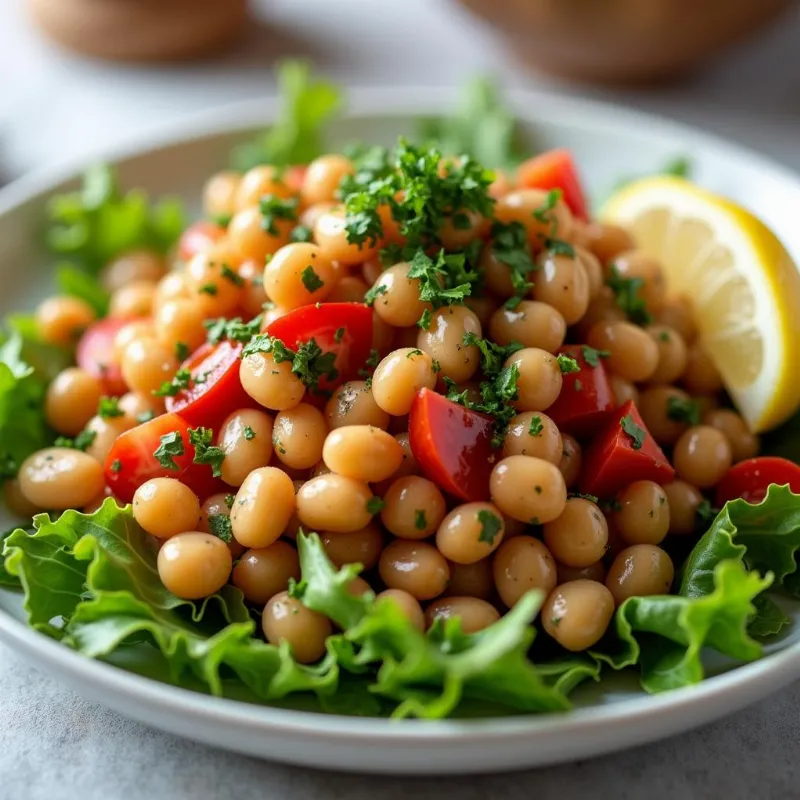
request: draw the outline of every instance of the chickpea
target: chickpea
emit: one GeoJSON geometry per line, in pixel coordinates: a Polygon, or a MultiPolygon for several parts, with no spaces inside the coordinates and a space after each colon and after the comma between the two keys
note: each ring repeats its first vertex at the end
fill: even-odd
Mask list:
{"type": "Polygon", "coordinates": [[[158,398],[151,394],[129,392],[119,397],[118,408],[123,412],[131,427],[149,419],[163,412],[163,402],[158,398]]]}
{"type": "Polygon", "coordinates": [[[536,280],[532,292],[533,299],[551,305],[563,316],[568,326],[577,323],[585,314],[589,306],[591,287],[584,265],[578,259],[560,255],[556,255],[546,250],[538,259],[539,270],[536,274],[536,280]]]}
{"type": "Polygon", "coordinates": [[[111,296],[109,308],[109,316],[122,318],[143,316],[147,316],[152,312],[156,291],[156,284],[151,281],[136,281],[118,289],[111,296]]]}
{"type": "Polygon", "coordinates": [[[243,283],[240,288],[239,299],[240,305],[247,316],[254,317],[261,313],[264,305],[268,300],[263,284],[263,268],[258,262],[251,260],[244,260],[236,270],[243,283]]]}
{"type": "Polygon", "coordinates": [[[293,222],[285,219],[277,219],[273,221],[273,233],[263,227],[263,217],[258,206],[248,206],[238,211],[231,220],[228,229],[228,236],[230,243],[239,259],[243,261],[251,259],[260,263],[264,263],[267,257],[277,252],[279,248],[289,243],[293,222]]]}
{"type": "Polygon", "coordinates": [[[348,593],[353,596],[360,598],[367,594],[371,598],[375,594],[371,587],[363,578],[356,576],[350,580],[346,588],[348,593]]]}
{"type": "Polygon", "coordinates": [[[615,609],[614,597],[607,587],[595,581],[579,579],[562,584],[550,593],[542,607],[540,614],[544,630],[563,647],[573,652],[578,652],[588,649],[598,642],[605,633],[613,617],[615,609]]]}
{"type": "Polygon", "coordinates": [[[465,305],[476,315],[481,326],[482,330],[488,327],[491,317],[499,308],[499,301],[495,298],[489,295],[484,295],[465,298],[465,305]]]}
{"type": "Polygon", "coordinates": [[[617,498],[619,508],[613,512],[613,522],[622,539],[629,545],[644,544],[658,545],[666,536],[670,527],[670,509],[664,489],[658,484],[648,480],[639,480],[631,484],[620,493],[617,498]]]}
{"type": "Polygon", "coordinates": [[[373,292],[377,292],[374,304],[375,311],[382,320],[394,327],[406,327],[415,326],[425,310],[431,310],[431,304],[420,300],[420,279],[407,277],[412,265],[404,262],[396,264],[381,272],[373,286],[373,292]]]}
{"type": "Polygon", "coordinates": [[[495,174],[493,182],[489,186],[489,193],[494,199],[498,199],[507,194],[515,188],[515,183],[512,177],[507,173],[502,170],[495,170],[495,174]]]}
{"type": "Polygon", "coordinates": [[[157,564],[159,576],[163,584],[170,592],[183,599],[199,599],[215,593],[227,583],[232,567],[232,559],[230,551],[222,540],[210,534],[193,531],[176,534],[166,541],[158,552],[157,564]]]}
{"type": "Polygon", "coordinates": [[[95,312],[87,302],[78,298],[69,296],[57,296],[45,300],[36,308],[35,319],[40,338],[47,343],[62,346],[73,344],[80,335],[95,319],[95,312]]]}
{"type": "Polygon", "coordinates": [[[457,382],[467,381],[474,375],[480,364],[480,353],[477,345],[464,343],[464,337],[470,335],[480,338],[482,334],[480,322],[475,314],[465,306],[445,306],[434,312],[427,328],[419,330],[416,343],[418,348],[429,355],[440,366],[441,374],[457,382]]]}
{"type": "Polygon", "coordinates": [[[213,219],[223,219],[229,218],[236,212],[236,195],[241,183],[242,177],[240,173],[231,171],[223,171],[213,175],[207,180],[203,189],[203,206],[205,214],[213,219]]]}
{"type": "Polygon", "coordinates": [[[446,504],[444,496],[436,485],[428,479],[413,475],[393,480],[384,497],[384,505],[381,511],[381,519],[384,526],[393,534],[399,538],[413,540],[423,539],[432,535],[440,525],[446,513],[446,504]]]}
{"type": "MultiPolygon", "coordinates": [[[[448,562],[450,573],[450,578],[445,596],[464,596],[475,597],[486,600],[492,596],[494,589],[494,580],[492,570],[492,558],[488,558],[469,564],[459,564],[452,562],[448,562]]],[[[503,540],[509,539],[507,532],[503,540]]]]}
{"type": "Polygon", "coordinates": [[[287,543],[279,540],[264,549],[248,549],[233,568],[231,579],[232,584],[240,589],[248,602],[261,605],[280,592],[286,590],[290,579],[300,580],[300,567],[298,555],[295,549],[287,543]]]}
{"type": "MultiPolygon", "coordinates": [[[[206,498],[200,507],[200,517],[197,530],[208,533],[214,533],[215,528],[220,524],[221,520],[214,518],[225,517],[229,518],[235,497],[233,494],[217,493],[206,498]]],[[[234,539],[227,543],[235,559],[243,553],[246,549],[234,539]]]]}
{"type": "Polygon", "coordinates": [[[586,245],[597,257],[604,264],[608,263],[626,251],[632,250],[635,246],[635,241],[627,230],[617,225],[595,221],[585,226],[584,235],[586,245]]]}
{"type": "Polygon", "coordinates": [[[356,274],[360,274],[362,278],[369,286],[373,286],[377,283],[383,272],[383,267],[378,259],[373,258],[364,262],[361,266],[359,271],[357,266],[354,268],[357,270],[356,274]]]}
{"type": "Polygon", "coordinates": [[[468,247],[472,242],[485,236],[489,231],[491,224],[486,218],[472,211],[460,211],[457,216],[457,223],[455,214],[445,218],[443,223],[438,232],[440,240],[444,248],[449,251],[460,251],[468,247]]]}
{"type": "Polygon", "coordinates": [[[206,341],[206,330],[204,326],[205,314],[202,306],[189,299],[175,299],[167,301],[160,305],[156,311],[154,320],[156,336],[161,344],[174,349],[179,341],[183,343],[193,352],[206,341]]]}
{"type": "Polygon", "coordinates": [[[408,431],[403,431],[393,436],[400,446],[403,454],[401,463],[397,470],[390,476],[384,480],[373,484],[373,487],[376,494],[382,497],[384,496],[394,481],[400,478],[419,474],[419,468],[410,446],[408,431]]]}
{"type": "Polygon", "coordinates": [[[501,513],[493,504],[484,502],[473,502],[457,506],[441,522],[436,533],[436,544],[438,549],[449,561],[460,564],[471,564],[485,559],[500,546],[504,536],[504,521],[501,513]]]}
{"type": "Polygon", "coordinates": [[[669,534],[683,536],[693,534],[697,528],[697,510],[703,500],[702,494],[693,485],[681,480],[677,480],[663,487],[669,509],[669,534]]]}
{"type": "Polygon", "coordinates": [[[540,458],[557,465],[560,461],[563,454],[563,446],[561,436],[557,427],[550,417],[542,413],[525,412],[515,416],[509,423],[505,434],[503,446],[503,455],[507,457],[513,455],[525,455],[540,458]]]}
{"type": "Polygon", "coordinates": [[[559,471],[561,472],[567,487],[572,487],[577,483],[582,467],[582,449],[576,439],[568,434],[561,433],[563,451],[562,456],[558,464],[559,471]]]}
{"type": "Polygon", "coordinates": [[[110,360],[112,363],[121,364],[122,358],[127,347],[135,341],[146,341],[154,339],[156,336],[155,328],[150,320],[140,320],[131,322],[124,325],[118,330],[114,337],[110,360]]]}
{"type": "Polygon", "coordinates": [[[562,388],[563,378],[556,357],[544,350],[536,348],[524,348],[511,355],[504,363],[505,368],[515,364],[519,372],[517,383],[518,398],[512,403],[520,412],[531,411],[536,412],[546,410],[555,402],[562,388]]]}
{"type": "Polygon", "coordinates": [[[447,587],[449,572],[447,561],[436,548],[425,542],[398,539],[390,543],[382,552],[378,567],[381,578],[388,588],[403,590],[419,601],[430,600],[442,594],[447,587]]]}
{"type": "Polygon", "coordinates": [[[326,257],[346,265],[359,264],[374,258],[377,252],[377,244],[368,239],[362,244],[350,243],[347,238],[344,209],[339,206],[321,214],[316,220],[313,230],[314,241],[318,244],[326,257]]]}
{"type": "Polygon", "coordinates": [[[296,407],[302,400],[305,393],[305,385],[292,371],[291,361],[276,362],[272,354],[259,352],[249,355],[242,359],[239,370],[242,386],[247,394],[264,407],[274,410],[286,410],[296,407]]]}
{"type": "Polygon", "coordinates": [[[235,193],[235,209],[238,211],[258,205],[262,197],[269,195],[284,199],[290,197],[292,193],[290,188],[277,168],[270,165],[260,165],[249,170],[241,177],[235,193]]]}
{"type": "Polygon", "coordinates": [[[504,514],[518,520],[531,524],[544,524],[558,517],[564,509],[566,501],[566,488],[563,476],[556,466],[545,460],[522,455],[514,455],[505,458],[498,462],[493,469],[490,478],[490,493],[493,501],[504,514]]]}
{"type": "Polygon", "coordinates": [[[158,390],[164,382],[170,381],[175,374],[179,366],[174,350],[154,339],[136,339],[127,346],[123,354],[121,364],[122,376],[129,388],[134,391],[144,393],[152,393],[158,390]]]}
{"type": "Polygon", "coordinates": [[[686,420],[686,411],[692,411],[692,400],[687,393],[675,387],[658,386],[644,390],[641,394],[637,407],[648,430],[659,445],[673,446],[687,429],[689,424],[686,420]]]}
{"type": "Polygon", "coordinates": [[[160,539],[167,539],[182,532],[195,530],[200,518],[200,502],[194,492],[185,485],[173,478],[153,478],[143,483],[136,491],[133,498],[133,515],[135,520],[147,533],[160,539]]]}
{"type": "Polygon", "coordinates": [[[164,303],[170,300],[179,299],[187,299],[190,295],[185,272],[181,269],[169,273],[160,279],[157,284],[154,300],[154,307],[156,310],[164,303]]]}
{"type": "Polygon", "coordinates": [[[373,336],[372,347],[383,357],[391,348],[395,333],[395,329],[386,323],[373,310],[373,336]]]}
{"type": "Polygon", "coordinates": [[[624,379],[619,376],[614,374],[609,374],[609,380],[610,386],[615,399],[619,407],[632,400],[638,407],[640,396],[639,392],[635,385],[629,381],[624,379]]]}
{"type": "Polygon", "coordinates": [[[576,327],[576,334],[580,341],[586,341],[589,333],[594,326],[600,323],[622,322],[626,320],[626,316],[617,302],[614,292],[607,286],[602,286],[595,297],[591,299],[585,314],[576,327]]]}
{"type": "Polygon", "coordinates": [[[318,661],[325,653],[327,638],[334,632],[330,621],[324,616],[307,608],[298,600],[289,596],[287,592],[281,592],[270,599],[264,609],[262,617],[262,628],[267,641],[275,646],[285,641],[290,644],[294,658],[300,663],[307,664],[318,661]]]}
{"type": "Polygon", "coordinates": [[[383,599],[394,604],[397,609],[407,618],[414,628],[421,631],[425,629],[425,620],[423,611],[417,599],[407,592],[399,589],[387,589],[377,595],[377,599],[383,599]]]}
{"type": "Polygon", "coordinates": [[[534,250],[540,250],[544,247],[545,239],[555,236],[563,240],[570,240],[573,224],[572,213],[560,197],[553,204],[549,192],[542,190],[525,188],[512,191],[500,198],[495,205],[495,218],[506,225],[515,222],[522,224],[527,233],[529,242],[534,250]]]}
{"type": "Polygon", "coordinates": [[[123,253],[105,265],[100,274],[100,281],[106,290],[113,293],[126,286],[138,281],[157,282],[165,276],[166,268],[163,258],[155,252],[147,250],[139,250],[123,253]]]}
{"type": "Polygon", "coordinates": [[[399,468],[403,460],[403,449],[394,437],[382,430],[368,425],[349,425],[330,432],[325,439],[322,454],[323,459],[333,472],[362,481],[381,481],[393,475],[399,468]]]}
{"type": "Polygon", "coordinates": [[[609,272],[624,279],[639,279],[641,283],[637,290],[637,296],[644,301],[648,311],[655,312],[659,310],[665,299],[666,287],[662,266],[655,258],[639,250],[631,250],[616,255],[612,263],[609,262],[609,272]]]}
{"type": "Polygon", "coordinates": [[[243,546],[253,548],[265,548],[278,539],[285,529],[296,507],[295,491],[291,480],[285,472],[273,467],[262,467],[252,471],[245,479],[238,491],[231,510],[231,523],[233,536],[243,546]]]}
{"type": "Polygon", "coordinates": [[[401,416],[409,413],[413,401],[420,389],[425,388],[431,389],[436,385],[437,375],[433,368],[433,361],[430,355],[417,349],[403,348],[392,352],[379,363],[373,376],[372,391],[374,399],[378,406],[390,415],[401,416]]]}
{"type": "Polygon", "coordinates": [[[360,277],[353,275],[344,275],[335,284],[331,292],[327,298],[327,302],[363,302],[365,295],[370,286],[360,277]]]}
{"type": "Polygon", "coordinates": [[[213,249],[193,256],[186,265],[185,280],[190,300],[207,316],[217,315],[222,316],[231,314],[239,303],[239,275],[232,269],[227,256],[213,249]]]}
{"type": "Polygon", "coordinates": [[[325,300],[335,284],[336,278],[335,271],[331,261],[316,244],[298,242],[282,246],[268,262],[264,270],[264,290],[273,302],[284,308],[293,309],[325,300]]]}
{"type": "Polygon", "coordinates": [[[229,415],[223,422],[217,437],[217,442],[225,454],[221,467],[221,479],[231,486],[238,487],[253,470],[269,465],[272,455],[273,420],[267,413],[253,409],[241,409],[229,415]]]}
{"type": "Polygon", "coordinates": [[[579,568],[571,567],[561,564],[557,564],[558,585],[568,582],[581,579],[596,581],[602,583],[605,581],[606,569],[602,560],[588,566],[579,568]]]}
{"type": "Polygon", "coordinates": [[[749,430],[747,425],[739,414],[729,409],[720,408],[710,410],[703,415],[703,423],[718,430],[724,434],[731,446],[733,463],[752,458],[758,454],[760,446],[759,438],[749,430]]]}
{"type": "Polygon", "coordinates": [[[327,154],[319,157],[310,162],[306,170],[301,190],[301,197],[305,205],[311,206],[336,200],[339,184],[344,176],[353,174],[354,167],[351,161],[342,155],[334,154],[327,154]]]}
{"type": "Polygon", "coordinates": [[[294,469],[308,469],[318,462],[322,456],[327,430],[323,414],[315,407],[306,403],[302,403],[291,409],[281,411],[276,415],[272,434],[274,451],[279,461],[294,469]]]}
{"type": "Polygon", "coordinates": [[[679,477],[702,489],[714,486],[721,480],[732,464],[732,449],[728,440],[722,432],[709,426],[695,426],[687,430],[676,443],[673,454],[673,463],[679,477]]]}
{"type": "Polygon", "coordinates": [[[101,464],[90,456],[78,450],[67,448],[50,447],[33,453],[22,462],[17,476],[21,493],[27,501],[41,508],[56,510],[81,507],[85,505],[101,492],[104,486],[103,469],[101,464]]]}
{"type": "Polygon", "coordinates": [[[515,341],[521,342],[525,348],[538,348],[554,354],[564,343],[567,325],[562,314],[550,305],[541,302],[524,300],[514,309],[502,307],[492,314],[489,324],[490,339],[501,345],[508,345],[515,341]]]}
{"type": "Polygon", "coordinates": [[[535,538],[528,536],[518,536],[504,542],[494,555],[492,566],[495,585],[502,602],[509,608],[513,607],[526,592],[533,589],[538,589],[546,593],[550,592],[556,587],[557,574],[555,562],[544,544],[535,538]]]}
{"type": "Polygon", "coordinates": [[[688,352],[686,368],[682,376],[682,384],[691,395],[708,395],[715,394],[723,389],[722,379],[720,374],[711,358],[699,344],[695,344],[688,348],[688,352]]]}
{"type": "Polygon", "coordinates": [[[674,577],[674,569],[671,559],[665,551],[655,545],[647,544],[638,544],[627,548],[617,555],[608,571],[605,584],[611,593],[617,606],[630,597],[639,597],[663,594],[668,594],[674,577]]]}
{"type": "Polygon", "coordinates": [[[589,285],[589,295],[590,299],[596,297],[604,284],[604,278],[601,264],[597,256],[585,247],[577,244],[574,246],[576,257],[585,270],[589,285]]]}
{"type": "Polygon", "coordinates": [[[363,381],[349,381],[339,386],[334,392],[325,406],[325,418],[328,427],[332,430],[346,426],[360,426],[365,425],[384,430],[388,428],[390,418],[389,414],[379,407],[375,401],[370,387],[363,381]]]}
{"type": "Polygon", "coordinates": [[[496,608],[484,600],[473,597],[448,596],[435,601],[428,606],[425,613],[425,620],[429,628],[438,620],[444,622],[449,619],[455,617],[460,619],[462,631],[466,634],[475,633],[488,627],[500,619],[500,615],[496,608]]]}
{"type": "Polygon", "coordinates": [[[361,529],[368,525],[372,517],[372,493],[366,483],[340,475],[326,474],[309,480],[299,490],[297,496],[297,511],[301,523],[312,530],[324,530],[344,533],[361,529]]]}
{"type": "Polygon", "coordinates": [[[503,299],[512,297],[517,293],[511,278],[511,267],[498,257],[490,241],[482,248],[479,264],[480,271],[483,276],[486,288],[496,296],[503,299]]]}
{"type": "Polygon", "coordinates": [[[688,357],[687,347],[681,336],[674,330],[664,325],[652,325],[647,328],[647,331],[656,343],[658,350],[658,366],[650,378],[651,382],[657,384],[670,384],[677,380],[684,373],[688,357]]]}
{"type": "Polygon", "coordinates": [[[362,529],[349,532],[322,532],[320,536],[326,553],[333,564],[338,568],[346,564],[357,563],[362,565],[365,570],[369,570],[377,564],[383,547],[383,536],[378,526],[373,523],[369,523],[362,529]]]}
{"type": "Polygon", "coordinates": [[[659,349],[655,341],[642,329],[628,322],[597,323],[589,332],[587,341],[590,346],[600,350],[607,350],[610,354],[605,360],[605,366],[613,373],[625,379],[635,383],[646,381],[650,379],[658,367],[659,349]]]}
{"type": "Polygon", "coordinates": [[[80,368],[75,367],[62,370],[48,386],[45,398],[45,414],[48,424],[59,433],[68,436],[76,436],[96,411],[100,399],[104,392],[103,384],[100,379],[80,368]]]}
{"type": "Polygon", "coordinates": [[[606,552],[608,541],[608,528],[605,517],[595,503],[582,498],[572,498],[567,500],[563,512],[555,519],[545,524],[543,534],[544,542],[552,555],[559,563],[573,567],[586,567],[600,560],[606,552]]]}
{"type": "Polygon", "coordinates": [[[13,478],[6,481],[3,487],[3,499],[8,509],[14,516],[25,519],[29,522],[29,518],[41,512],[42,509],[27,499],[22,492],[19,479],[13,478]]]}
{"type": "Polygon", "coordinates": [[[87,422],[85,430],[94,436],[85,452],[89,455],[98,460],[101,464],[105,464],[106,459],[118,437],[134,426],[126,415],[106,418],[96,415],[87,422]]]}
{"type": "Polygon", "coordinates": [[[666,300],[655,315],[655,319],[659,324],[667,326],[679,333],[685,343],[690,346],[697,337],[697,329],[691,304],[685,297],[681,296],[666,300]]]}

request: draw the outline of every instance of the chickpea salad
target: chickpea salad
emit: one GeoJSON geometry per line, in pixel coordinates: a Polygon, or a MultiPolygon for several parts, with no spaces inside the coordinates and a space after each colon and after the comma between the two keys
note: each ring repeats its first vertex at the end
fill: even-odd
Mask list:
{"type": "MultiPolygon", "coordinates": [[[[82,654],[190,688],[327,713],[422,718],[567,710],[574,688],[616,670],[634,670],[648,693],[688,686],[704,679],[703,649],[743,662],[762,656],[762,644],[791,625],[776,596],[800,597],[800,471],[792,452],[796,422],[768,434],[798,408],[791,398],[765,404],[740,390],[694,296],[675,290],[671,264],[636,227],[594,214],[569,151],[533,152],[489,82],[475,82],[453,117],[421,123],[418,137],[389,148],[360,143],[338,151],[325,146],[325,125],[342,107],[341,92],[296,61],[282,65],[283,113],[269,132],[238,148],[204,186],[202,218],[187,223],[180,203],[121,188],[109,167],[92,168],[79,191],[51,198],[46,223],[58,290],[30,314],[10,315],[0,342],[0,480],[6,507],[23,522],[1,536],[0,585],[21,591],[29,625],[82,654]]],[[[691,191],[686,160],[666,167],[670,192],[691,191]]]]}

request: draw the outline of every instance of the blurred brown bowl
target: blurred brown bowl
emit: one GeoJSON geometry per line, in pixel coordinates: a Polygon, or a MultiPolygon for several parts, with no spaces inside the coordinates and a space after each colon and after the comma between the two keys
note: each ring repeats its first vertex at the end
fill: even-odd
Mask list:
{"type": "Polygon", "coordinates": [[[522,58],[540,70],[578,80],[600,83],[641,83],[662,80],[688,73],[736,42],[749,38],[790,5],[791,0],[458,0],[462,4],[500,30],[522,58]]]}

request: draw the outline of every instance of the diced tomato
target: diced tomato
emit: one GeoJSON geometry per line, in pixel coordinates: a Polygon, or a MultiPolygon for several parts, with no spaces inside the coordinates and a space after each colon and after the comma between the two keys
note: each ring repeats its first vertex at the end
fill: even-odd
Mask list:
{"type": "Polygon", "coordinates": [[[592,357],[590,349],[577,345],[569,345],[561,348],[559,352],[575,359],[580,367],[580,372],[564,374],[561,392],[555,402],[546,412],[554,421],[560,429],[575,436],[583,436],[595,432],[604,423],[608,415],[617,406],[602,360],[592,357]],[[585,353],[589,351],[593,366],[586,361],[585,353]]]}
{"type": "Polygon", "coordinates": [[[520,187],[543,189],[543,190],[562,189],[564,201],[575,216],[583,220],[589,220],[589,208],[579,175],[570,151],[566,149],[554,149],[524,161],[517,169],[517,181],[520,187]]]}
{"type": "Polygon", "coordinates": [[[187,261],[197,254],[206,251],[226,234],[225,228],[216,223],[206,220],[200,220],[188,226],[179,239],[178,248],[178,253],[181,260],[187,261]]]}
{"type": "Polygon", "coordinates": [[[167,397],[165,405],[168,411],[178,413],[191,427],[200,425],[215,428],[231,413],[240,408],[253,407],[256,403],[243,389],[239,376],[240,355],[244,346],[240,343],[223,340],[216,344],[207,343],[198,348],[180,367],[189,370],[193,377],[188,386],[173,397],[167,397]]]}
{"type": "Polygon", "coordinates": [[[281,340],[288,347],[293,349],[313,339],[323,352],[334,352],[336,356],[335,365],[338,375],[333,381],[323,377],[319,383],[320,389],[326,390],[334,388],[344,382],[358,377],[358,370],[364,367],[372,347],[372,309],[361,303],[322,303],[318,305],[302,306],[273,321],[266,329],[269,335],[281,340]]]}
{"type": "Polygon", "coordinates": [[[119,330],[133,320],[126,318],[118,318],[108,317],[92,324],[84,333],[78,343],[76,351],[76,362],[82,369],[103,380],[105,392],[110,395],[121,395],[127,391],[127,386],[122,377],[120,365],[113,360],[114,339],[119,330]]]}
{"type": "Polygon", "coordinates": [[[190,425],[176,414],[166,413],[136,427],[119,436],[112,447],[105,464],[105,476],[107,485],[116,497],[124,503],[131,502],[136,489],[149,479],[160,477],[176,478],[193,490],[202,501],[215,492],[228,490],[221,480],[213,477],[211,466],[193,463],[194,449],[189,441],[188,430],[190,425]],[[172,457],[178,469],[171,469],[162,466],[153,454],[161,443],[161,437],[177,431],[183,443],[184,454],[172,457]]]}
{"type": "Polygon", "coordinates": [[[493,423],[490,417],[467,409],[428,389],[421,389],[413,402],[409,418],[409,440],[412,453],[425,475],[444,491],[467,501],[481,501],[489,498],[489,477],[497,457],[491,443],[493,435],[493,423]]]}
{"type": "Polygon", "coordinates": [[[650,480],[664,485],[674,479],[675,471],[647,429],[633,401],[628,401],[621,407],[610,413],[608,419],[598,435],[586,449],[579,484],[581,492],[605,499],[612,498],[621,490],[636,480],[650,480]]]}
{"type": "Polygon", "coordinates": [[[283,178],[284,183],[288,186],[291,191],[295,193],[299,193],[305,178],[307,167],[304,165],[295,165],[287,168],[284,173],[283,178]]]}
{"type": "Polygon", "coordinates": [[[759,503],[765,498],[769,485],[788,485],[793,493],[800,494],[800,466],[786,459],[777,457],[757,457],[740,462],[733,466],[718,485],[716,493],[716,504],[720,508],[729,501],[741,498],[750,503],[759,503]]]}

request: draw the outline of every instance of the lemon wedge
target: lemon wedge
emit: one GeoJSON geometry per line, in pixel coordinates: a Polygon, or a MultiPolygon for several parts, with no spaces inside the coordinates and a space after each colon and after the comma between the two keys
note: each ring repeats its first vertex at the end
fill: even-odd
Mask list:
{"type": "Polygon", "coordinates": [[[663,262],[669,295],[683,295],[692,305],[701,343],[722,374],[723,381],[737,408],[754,432],[762,432],[781,423],[800,407],[800,274],[784,246],[767,226],[748,211],[683,179],[656,176],[638,181],[613,194],[600,213],[601,219],[624,226],[632,232],[640,247],[663,262]]]}

